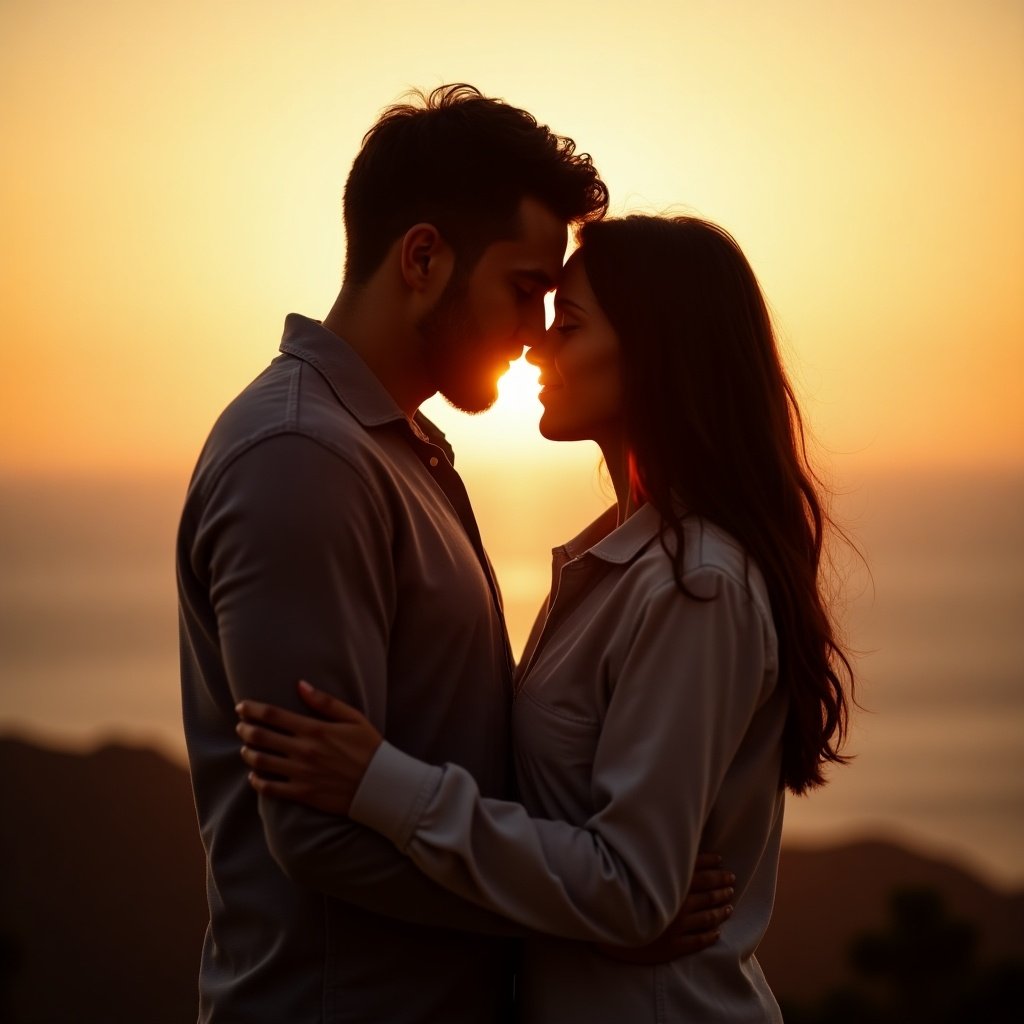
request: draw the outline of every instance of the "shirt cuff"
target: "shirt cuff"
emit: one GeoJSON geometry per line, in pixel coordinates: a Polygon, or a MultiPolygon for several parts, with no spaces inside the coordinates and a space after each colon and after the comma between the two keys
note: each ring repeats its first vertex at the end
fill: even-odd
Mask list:
{"type": "Polygon", "coordinates": [[[417,760],[383,740],[372,758],[354,796],[349,812],[351,819],[387,837],[402,851],[408,846],[425,805],[441,783],[443,768],[417,760]]]}

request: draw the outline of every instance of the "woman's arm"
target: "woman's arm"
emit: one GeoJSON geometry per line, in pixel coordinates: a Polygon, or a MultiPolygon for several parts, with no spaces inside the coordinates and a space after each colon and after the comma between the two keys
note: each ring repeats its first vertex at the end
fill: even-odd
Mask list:
{"type": "MultiPolygon", "coordinates": [[[[252,726],[239,727],[248,744],[283,752],[283,759],[250,750],[246,758],[259,772],[286,775],[288,782],[254,779],[263,793],[303,799],[301,788],[331,790],[332,806],[386,835],[432,879],[467,899],[536,930],[576,939],[624,945],[645,944],[660,935],[682,906],[696,859],[702,827],[721,781],[761,700],[766,670],[765,626],[743,584],[715,571],[708,581],[715,592],[713,601],[690,601],[670,583],[650,596],[612,695],[596,750],[592,786],[599,808],[582,829],[564,822],[530,818],[521,804],[482,798],[471,776],[458,766],[429,767],[364,733],[362,754],[342,751],[350,741],[346,738],[303,779],[287,761],[311,750],[305,738],[293,737],[287,750],[252,726]],[[369,750],[369,766],[360,782],[358,776],[369,750]]],[[[268,720],[268,724],[288,729],[289,722],[268,720]]],[[[362,728],[350,712],[352,730],[362,728]]]]}
{"type": "MultiPolygon", "coordinates": [[[[265,797],[289,799],[331,814],[348,815],[352,799],[383,737],[358,710],[301,680],[298,693],[320,719],[296,714],[278,706],[252,701],[241,702],[237,708],[245,720],[238,724],[238,733],[252,746],[242,747],[242,757],[254,770],[250,775],[251,784],[265,797]],[[257,774],[257,770],[275,773],[276,779],[257,774]],[[260,722],[272,728],[257,726],[254,722],[260,722]]],[[[639,948],[600,943],[600,950],[611,958],[635,964],[658,964],[705,950],[719,939],[718,929],[731,915],[736,876],[722,866],[722,857],[712,852],[698,854],[686,897],[674,921],[656,940],[639,948]]]]}

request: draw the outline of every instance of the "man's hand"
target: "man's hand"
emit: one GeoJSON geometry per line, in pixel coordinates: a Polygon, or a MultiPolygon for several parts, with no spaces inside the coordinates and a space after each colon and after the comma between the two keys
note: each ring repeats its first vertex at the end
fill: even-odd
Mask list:
{"type": "Polygon", "coordinates": [[[729,917],[733,910],[731,902],[734,892],[735,875],[722,869],[719,854],[698,854],[690,888],[677,916],[663,934],[652,943],[641,947],[623,947],[600,944],[598,948],[606,955],[622,962],[647,965],[666,963],[679,957],[697,953],[713,945],[720,936],[719,928],[729,917]]]}

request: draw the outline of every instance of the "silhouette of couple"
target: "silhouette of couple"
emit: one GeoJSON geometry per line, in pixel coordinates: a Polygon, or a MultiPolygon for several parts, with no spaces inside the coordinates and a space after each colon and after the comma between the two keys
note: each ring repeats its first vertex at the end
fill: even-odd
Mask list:
{"type": "Polygon", "coordinates": [[[346,268],[341,293],[322,322],[290,314],[277,358],[223,411],[202,451],[186,498],[177,545],[184,723],[207,869],[210,916],[199,977],[202,1022],[522,1022],[777,1021],[780,1013],[753,954],[771,916],[785,794],[819,785],[843,738],[850,673],[818,581],[826,518],[803,454],[802,426],[759,287],[743,254],[726,231],[696,218],[605,217],[609,195],[591,160],[524,111],[459,84],[388,109],[366,135],[345,187],[346,268]],[[495,400],[497,378],[523,350],[540,371],[541,432],[547,439],[596,441],[615,487],[616,505],[553,553],[552,584],[518,667],[511,658],[498,589],[450,446],[417,407],[437,391],[462,410],[482,411],[495,400]],[[556,288],[554,325],[545,330],[544,295],[556,288]],[[570,227],[581,244],[563,267],[570,227]]]}

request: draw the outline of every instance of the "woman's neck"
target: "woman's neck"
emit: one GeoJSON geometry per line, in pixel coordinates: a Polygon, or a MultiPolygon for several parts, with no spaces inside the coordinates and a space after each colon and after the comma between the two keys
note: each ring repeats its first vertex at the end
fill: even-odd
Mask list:
{"type": "Polygon", "coordinates": [[[623,438],[616,437],[598,442],[615,491],[618,511],[617,518],[617,525],[622,525],[636,510],[639,504],[633,491],[628,449],[623,438]]]}

